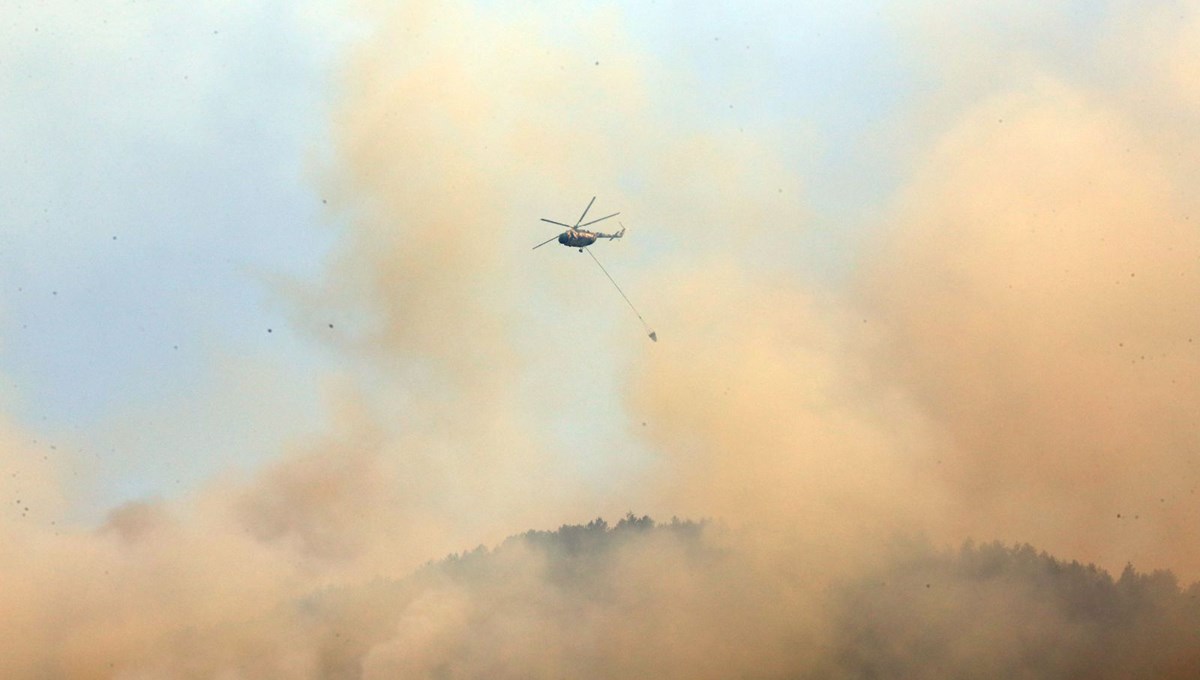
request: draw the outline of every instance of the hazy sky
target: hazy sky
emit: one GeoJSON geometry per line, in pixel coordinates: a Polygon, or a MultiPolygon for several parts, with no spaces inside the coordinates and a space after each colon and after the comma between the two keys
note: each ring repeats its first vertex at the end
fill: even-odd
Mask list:
{"type": "Polygon", "coordinates": [[[76,498],[93,510],[121,499],[148,494],[169,494],[239,460],[268,458],[281,434],[313,414],[312,376],[318,357],[286,329],[265,278],[275,274],[313,272],[333,236],[309,177],[325,136],[330,69],[347,32],[332,12],[293,3],[208,3],[197,9],[139,4],[16,3],[5,12],[0,73],[7,95],[1,108],[2,198],[3,356],[5,408],[13,418],[73,455],[72,466],[87,466],[76,498]],[[247,428],[241,415],[254,407],[268,419],[247,428]],[[264,337],[270,326],[279,326],[278,336],[264,337]]]}
{"type": "MultiPolygon", "coordinates": [[[[657,631],[682,631],[677,657],[719,675],[709,660],[732,603],[784,647],[801,630],[815,658],[772,660],[780,677],[820,659],[830,585],[900,568],[912,540],[950,547],[968,538],[1030,543],[1064,559],[1200,577],[1200,545],[1189,539],[1200,507],[1200,200],[1200,4],[1193,0],[894,2],[229,2],[182,7],[148,3],[8,2],[0,26],[0,583],[0,638],[26,642],[0,654],[0,674],[16,677],[321,677],[335,658],[349,677],[390,677],[463,659],[488,666],[490,640],[471,640],[471,612],[500,611],[533,631],[563,628],[541,614],[590,608],[543,577],[537,555],[507,552],[530,582],[476,593],[434,588],[399,611],[376,611],[369,584],[394,583],[428,560],[524,531],[626,513],[719,519],[703,541],[746,564],[745,575],[696,565],[670,540],[622,554],[617,609],[596,614],[619,639],[627,619],[654,609],[657,631]],[[594,194],[599,214],[620,210],[627,237],[592,247],[659,335],[654,344],[589,257],[555,244],[529,251],[554,232],[538,218],[572,220],[594,194]],[[351,620],[305,609],[318,592],[362,599],[351,620]],[[343,648],[337,628],[376,631],[343,648]]],[[[525,649],[542,666],[595,641],[572,628],[556,649],[525,649]]],[[[658,669],[655,638],[627,640],[642,669],[658,669]]],[[[1021,659],[1004,629],[992,650],[1021,659]]]]}
{"type": "MultiPolygon", "coordinates": [[[[1188,184],[1198,173],[1187,155],[1198,102],[1195,4],[1111,2],[977,2],[951,8],[924,2],[456,4],[206,3],[202,9],[139,4],[18,3],[0,23],[0,203],[0,370],[4,413],[20,440],[60,475],[66,518],[92,525],[126,500],[189,498],[215,479],[247,479],[335,431],[346,402],[393,440],[450,461],[494,445],[495,479],[544,479],[577,520],[643,503],[665,513],[722,514],[723,501],[674,498],[730,486],[755,497],[757,483],[722,467],[703,473],[701,453],[731,434],[702,432],[735,412],[741,427],[776,432],[763,415],[781,408],[796,440],[848,451],[825,456],[839,466],[890,437],[921,440],[886,457],[886,466],[963,457],[925,493],[958,532],[998,531],[1011,540],[1048,539],[1155,499],[1191,492],[1178,466],[1194,441],[1190,291],[1195,282],[1188,184]],[[651,343],[591,262],[564,248],[527,249],[553,232],[538,217],[570,220],[596,194],[598,211],[621,211],[628,239],[594,248],[663,339],[651,343]],[[770,356],[774,364],[732,404],[687,412],[685,396],[724,396],[770,356]],[[1042,532],[1035,515],[1071,498],[1063,526],[1042,532]],[[815,368],[781,348],[814,352],[815,368]],[[1097,416],[1114,431],[1088,435],[1097,416]],[[716,477],[689,491],[684,479],[716,477]]],[[[1139,544],[1081,555],[1114,560],[1165,555],[1139,544]]],[[[518,487],[479,482],[505,507],[523,494],[518,487]]],[[[801,443],[759,442],[792,465],[801,443]]],[[[445,499],[446,522],[474,526],[462,506],[445,499]]],[[[455,466],[422,473],[454,479],[455,466]]]]}
{"type": "MultiPolygon", "coordinates": [[[[321,377],[345,367],[319,334],[293,327],[275,283],[289,277],[311,282],[336,239],[342,218],[323,204],[319,178],[329,151],[329,118],[353,40],[369,32],[369,22],[336,3],[206,3],[203,7],[29,2],[15,4],[0,25],[0,77],[8,94],[0,106],[0,194],[1,364],[5,410],[26,430],[68,452],[71,467],[80,470],[74,501],[91,512],[133,497],[176,494],[230,465],[254,466],[277,455],[282,442],[307,435],[321,416],[321,377]]],[[[903,60],[886,3],[763,3],[757,6],[711,4],[695,10],[672,3],[607,5],[591,24],[566,8],[547,10],[546,42],[567,45],[583,41],[582,61],[566,64],[584,79],[615,62],[651,64],[671,87],[654,106],[668,108],[672,123],[703,135],[711,129],[784,130],[780,184],[795,193],[801,180],[813,215],[806,230],[782,218],[771,226],[799,244],[782,264],[818,280],[838,280],[851,260],[852,239],[868,209],[879,206],[896,184],[898,169],[885,121],[903,108],[917,80],[903,60]]],[[[484,241],[490,228],[512,232],[533,243],[546,236],[538,217],[566,218],[599,193],[598,210],[624,210],[632,245],[604,253],[635,254],[641,266],[653,266],[650,247],[687,248],[654,240],[654,224],[613,199],[617,189],[580,179],[577,192],[539,191],[521,220],[478,225],[484,241]]],[[[600,410],[576,456],[589,457],[629,443],[616,434],[608,365],[618,358],[593,341],[587,402],[572,406],[600,410]]],[[[570,99],[548,114],[564,117],[613,106],[599,88],[592,97],[570,99]]],[[[617,302],[595,277],[586,280],[597,316],[621,315],[617,302]]],[[[536,267],[565,252],[505,253],[536,267]]],[[[649,309],[670,304],[646,291],[630,290],[649,309]]],[[[645,201],[653,201],[653,187],[640,186],[645,201]]],[[[637,148],[623,150],[636,168],[637,148]]],[[[769,247],[755,256],[777,259],[769,247]]],[[[504,6],[481,3],[502,16],[504,6]]]]}

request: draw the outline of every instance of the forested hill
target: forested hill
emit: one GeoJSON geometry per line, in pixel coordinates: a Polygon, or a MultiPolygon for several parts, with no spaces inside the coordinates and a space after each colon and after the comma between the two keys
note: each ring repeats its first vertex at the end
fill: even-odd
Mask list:
{"type": "Polygon", "coordinates": [[[1059,560],[1028,545],[966,544],[957,552],[922,551],[886,565],[839,589],[832,612],[835,643],[822,663],[844,677],[881,678],[949,677],[983,678],[1200,678],[1200,583],[1182,589],[1171,572],[1139,573],[1130,565],[1116,578],[1095,566],[1059,560]]]}
{"type": "MultiPolygon", "coordinates": [[[[945,551],[920,542],[874,551],[866,562],[831,572],[831,562],[812,558],[808,550],[762,551],[744,533],[692,521],[662,523],[630,515],[611,526],[603,520],[517,535],[490,549],[483,547],[430,563],[407,578],[324,591],[281,611],[270,620],[242,624],[236,633],[252,645],[229,653],[250,658],[278,657],[293,640],[306,640],[305,654],[315,655],[320,678],[1200,678],[1200,586],[1181,588],[1170,572],[1138,573],[1132,566],[1116,577],[1096,567],[1058,559],[1026,545],[972,544],[945,551]]],[[[271,678],[272,668],[241,667],[271,678]]],[[[214,645],[231,634],[212,631],[214,645]]]]}

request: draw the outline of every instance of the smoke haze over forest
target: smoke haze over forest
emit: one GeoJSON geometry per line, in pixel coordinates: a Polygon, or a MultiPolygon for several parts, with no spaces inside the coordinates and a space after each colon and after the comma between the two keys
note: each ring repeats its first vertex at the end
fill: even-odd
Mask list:
{"type": "MultiPolygon", "coordinates": [[[[466,1],[303,5],[283,23],[320,44],[327,26],[345,27],[302,171],[322,236],[282,227],[270,240],[241,220],[290,221],[251,195],[233,207],[245,171],[276,133],[225,94],[249,88],[211,76],[252,63],[157,47],[131,55],[210,93],[174,102],[234,129],[230,164],[183,177],[228,206],[200,221],[227,224],[205,238],[281,259],[249,260],[235,294],[184,264],[234,259],[159,226],[119,236],[113,212],[84,248],[28,245],[26,212],[49,224],[124,155],[145,148],[199,162],[216,132],[163,121],[128,97],[96,109],[96,125],[128,145],[80,157],[50,198],[12,196],[5,257],[0,412],[0,640],[0,676],[80,678],[869,677],[1195,677],[1200,671],[1200,544],[1190,538],[1200,507],[1200,214],[1193,188],[1200,173],[1200,7],[1191,2],[1028,2],[804,4],[701,11],[689,19],[712,34],[688,43],[671,10],[619,4],[511,8],[466,1]],[[544,238],[537,218],[567,219],[593,195],[630,227],[626,239],[593,246],[660,335],[652,345],[586,256],[555,246],[529,253],[544,238]],[[32,418],[52,388],[33,387],[40,361],[68,366],[63,411],[93,409],[75,425],[32,418]],[[125,275],[155,254],[176,258],[153,272],[162,289],[118,306],[125,275]],[[139,330],[110,344],[148,343],[103,375],[87,372],[120,323],[139,330]],[[255,336],[168,337],[154,327],[222,327],[247,321],[255,336]],[[35,270],[86,272],[52,289],[35,270]],[[226,299],[268,298],[209,317],[226,299]],[[128,261],[101,261],[99,245],[127,250],[128,261]],[[803,47],[777,31],[807,25],[803,47]],[[194,360],[197,383],[171,364],[194,360]],[[89,380],[107,386],[88,407],[89,380]]],[[[173,16],[149,11],[102,30],[54,4],[21,16],[21,41],[0,41],[5,83],[36,72],[49,40],[82,35],[66,74],[94,57],[121,61],[123,35],[191,30],[173,16]]],[[[258,14],[190,16],[208,40],[256,44],[258,14]]],[[[33,105],[0,109],[31,140],[57,88],[24,89],[33,105]]],[[[181,221],[190,210],[130,179],[181,221]]]]}

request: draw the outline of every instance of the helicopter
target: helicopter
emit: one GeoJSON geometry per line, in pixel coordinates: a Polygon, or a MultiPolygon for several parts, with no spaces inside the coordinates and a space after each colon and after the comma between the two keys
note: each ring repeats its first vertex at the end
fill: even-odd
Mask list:
{"type": "Polygon", "coordinates": [[[594,243],[599,239],[607,239],[612,240],[622,238],[625,232],[624,225],[617,233],[609,234],[587,230],[587,227],[620,214],[619,212],[581,224],[597,198],[594,195],[581,216],[574,226],[541,217],[542,221],[564,227],[566,231],[539,244],[531,249],[536,249],[555,240],[565,246],[578,248],[583,253],[583,248],[594,243]]]}
{"type": "MultiPolygon", "coordinates": [[[[555,240],[564,246],[575,247],[582,253],[586,247],[591,245],[599,239],[613,240],[622,238],[626,230],[623,224],[618,232],[610,234],[587,230],[586,227],[620,214],[616,213],[584,223],[582,223],[597,197],[593,197],[574,226],[544,218],[540,218],[545,222],[565,227],[566,231],[539,244],[531,249],[536,249],[555,240]]],[[[586,251],[613,285],[642,324],[648,336],[653,342],[657,342],[657,334],[647,323],[617,283],[596,257],[590,249],[586,251]]]]}

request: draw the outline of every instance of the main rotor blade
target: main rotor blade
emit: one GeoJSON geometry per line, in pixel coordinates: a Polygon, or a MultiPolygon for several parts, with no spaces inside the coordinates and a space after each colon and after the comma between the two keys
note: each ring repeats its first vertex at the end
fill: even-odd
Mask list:
{"type": "Polygon", "coordinates": [[[596,223],[610,218],[621,214],[618,212],[589,222],[585,224],[581,225],[575,228],[583,228],[596,223]]]}
{"type": "Polygon", "coordinates": [[[593,197],[575,225],[576,229],[586,216],[587,213],[594,202],[596,198],[594,195],[593,197]]]}
{"type": "Polygon", "coordinates": [[[530,250],[536,249],[553,241],[559,238],[560,235],[556,235],[534,247],[530,250]]]}
{"type": "Polygon", "coordinates": [[[553,224],[564,227],[569,229],[574,228],[569,225],[555,221],[544,218],[541,218],[541,221],[547,222],[553,224]]]}

